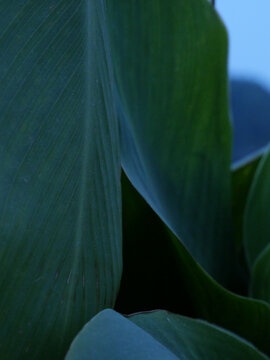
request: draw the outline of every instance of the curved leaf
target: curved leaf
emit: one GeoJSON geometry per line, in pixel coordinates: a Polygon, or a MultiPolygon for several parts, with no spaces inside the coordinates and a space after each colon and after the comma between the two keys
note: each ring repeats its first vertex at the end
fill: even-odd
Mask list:
{"type": "Polygon", "coordinates": [[[129,313],[156,308],[166,309],[173,312],[203,319],[229,330],[248,340],[266,354],[270,354],[270,307],[268,303],[237,295],[228,291],[211,278],[193,258],[186,249],[172,233],[167,230],[162,222],[154,212],[132,187],[127,187],[124,182],[123,192],[124,224],[124,272],[117,304],[116,310],[125,313],[129,313]]]}
{"type": "Polygon", "coordinates": [[[130,320],[153,336],[154,338],[173,352],[180,359],[220,359],[267,359],[267,357],[261,353],[249,343],[232,333],[201,320],[196,320],[162,311],[145,314],[140,314],[130,317],[130,320]]]}
{"type": "Polygon", "coordinates": [[[171,241],[168,237],[167,229],[156,214],[134,188],[128,180],[123,171],[122,176],[122,198],[123,220],[123,274],[120,289],[115,308],[115,310],[125,314],[156,309],[166,309],[176,313],[179,312],[184,315],[194,315],[189,307],[190,302],[185,293],[181,294],[182,289],[178,271],[179,265],[175,258],[169,243],[171,241]]]}
{"type": "Polygon", "coordinates": [[[253,180],[249,193],[244,216],[244,241],[247,259],[250,269],[251,269],[255,261],[259,255],[265,248],[269,244],[270,240],[269,203],[270,205],[270,152],[268,151],[261,160],[253,180]]]}
{"type": "Polygon", "coordinates": [[[145,314],[138,314],[127,319],[112,310],[104,310],[91,320],[82,330],[75,339],[65,360],[114,360],[139,360],[144,359],[159,360],[172,360],[181,359],[192,360],[215,359],[239,359],[266,360],[267,358],[248,343],[231,333],[202,321],[191,319],[161,311],[145,314]]]}
{"type": "Polygon", "coordinates": [[[268,340],[270,336],[270,305],[262,301],[255,300],[242,296],[237,295],[227,290],[221,286],[210,277],[190,255],[174,236],[172,233],[171,237],[174,243],[173,250],[179,261],[179,272],[185,275],[183,277],[185,284],[185,291],[188,295],[190,303],[196,311],[196,316],[234,332],[252,343],[262,351],[269,355],[270,353],[270,345],[268,340]]]}
{"type": "Polygon", "coordinates": [[[257,168],[262,156],[266,153],[267,149],[265,147],[264,149],[252,154],[252,155],[244,158],[239,161],[234,163],[232,167],[232,195],[233,217],[234,231],[235,241],[238,247],[242,247],[243,243],[243,226],[244,212],[246,204],[249,191],[257,168]]]}
{"type": "Polygon", "coordinates": [[[264,300],[270,303],[270,244],[264,249],[264,250],[258,257],[255,262],[252,270],[251,287],[251,295],[256,298],[264,300]]]}
{"type": "Polygon", "coordinates": [[[150,335],[130,321],[112,310],[107,309],[95,316],[81,331],[74,340],[66,357],[66,360],[134,360],[177,360],[178,358],[150,335]]]}
{"type": "Polygon", "coordinates": [[[255,153],[250,156],[246,157],[240,161],[233,164],[231,173],[232,177],[232,210],[234,243],[236,247],[236,255],[237,257],[235,273],[234,279],[237,284],[237,290],[245,294],[247,292],[249,280],[249,273],[244,249],[243,238],[243,229],[244,213],[250,188],[257,168],[262,156],[263,156],[262,149],[259,152],[255,153]]]}
{"type": "Polygon", "coordinates": [[[118,108],[121,125],[122,141],[122,164],[127,175],[136,188],[205,269],[217,279],[226,284],[229,276],[232,250],[230,240],[230,179],[231,127],[228,114],[227,61],[227,36],[224,27],[212,6],[205,0],[178,1],[150,0],[146,2],[142,0],[108,2],[111,24],[118,23],[117,27],[110,26],[115,73],[119,95],[118,108]]]}
{"type": "Polygon", "coordinates": [[[1,1],[0,7],[1,25],[0,52],[0,112],[1,116],[0,125],[0,284],[0,359],[62,359],[71,340],[85,322],[104,307],[113,306],[119,285],[121,272],[121,223],[119,178],[120,174],[120,163],[118,147],[118,126],[113,105],[112,74],[105,22],[103,1],[69,0],[53,1],[1,1]]]}

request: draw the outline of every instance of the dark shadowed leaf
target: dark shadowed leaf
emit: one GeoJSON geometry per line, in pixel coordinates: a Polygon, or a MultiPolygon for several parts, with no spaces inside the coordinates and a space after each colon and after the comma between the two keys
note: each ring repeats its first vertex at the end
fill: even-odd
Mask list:
{"type": "Polygon", "coordinates": [[[255,300],[242,296],[237,295],[227,290],[221,286],[206,273],[172,234],[170,235],[174,242],[173,252],[177,254],[179,263],[179,271],[185,283],[185,290],[189,298],[190,304],[196,311],[197,317],[205,319],[212,323],[219,325],[236,333],[251,342],[262,351],[269,355],[270,353],[270,344],[268,340],[270,337],[270,306],[263,301],[255,300]]]}
{"type": "Polygon", "coordinates": [[[108,2],[111,24],[112,48],[114,67],[119,95],[118,109],[121,122],[123,166],[128,177],[136,188],[205,269],[223,283],[227,282],[231,267],[230,262],[232,251],[231,247],[230,200],[230,177],[231,127],[228,114],[227,77],[226,65],[227,61],[227,37],[225,29],[210,3],[204,0],[195,0],[185,1],[173,0],[169,3],[163,0],[120,0],[108,2]]]}
{"type": "Polygon", "coordinates": [[[173,312],[191,316],[195,314],[189,308],[189,300],[182,288],[178,270],[179,265],[173,253],[171,248],[167,230],[163,223],[157,215],[134,188],[129,181],[123,171],[122,176],[122,197],[123,219],[123,273],[120,290],[116,304],[116,310],[125,314],[156,309],[167,309],[173,312]]]}
{"type": "Polygon", "coordinates": [[[247,342],[231,333],[203,321],[190,319],[163,311],[135,315],[127,319],[112,310],[104,310],[91,320],[82,330],[75,339],[65,360],[143,360],[175,360],[179,359],[193,360],[216,359],[220,360],[224,359],[262,360],[267,358],[247,342]]]}
{"type": "Polygon", "coordinates": [[[258,257],[255,262],[252,270],[251,285],[251,295],[256,298],[264,300],[270,303],[270,244],[267,246],[258,257]]]}
{"type": "Polygon", "coordinates": [[[0,176],[0,325],[0,359],[62,359],[71,340],[85,322],[104,307],[113,306],[118,289],[121,272],[121,244],[120,163],[118,151],[118,130],[112,98],[112,75],[103,2],[78,0],[40,1],[2,0],[0,6],[0,93],[0,161],[1,165],[0,176]]]}
{"type": "Polygon", "coordinates": [[[117,303],[117,311],[124,313],[129,313],[156,308],[162,308],[173,312],[203,319],[232,331],[251,342],[263,352],[270,354],[270,306],[264,302],[237,295],[225,289],[212,279],[192,257],[186,249],[172,233],[168,233],[162,222],[154,212],[130,185],[125,180],[123,190],[123,205],[125,213],[124,220],[124,275],[117,303]],[[153,225],[156,230],[151,230],[153,225]]]}

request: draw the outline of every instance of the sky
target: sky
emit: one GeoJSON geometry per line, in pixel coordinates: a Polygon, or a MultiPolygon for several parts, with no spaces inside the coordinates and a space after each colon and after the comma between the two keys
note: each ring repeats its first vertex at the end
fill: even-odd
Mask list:
{"type": "Polygon", "coordinates": [[[238,77],[242,77],[254,80],[264,85],[270,90],[270,0],[216,0],[216,8],[223,20],[229,32],[229,72],[231,76],[238,77]]]}

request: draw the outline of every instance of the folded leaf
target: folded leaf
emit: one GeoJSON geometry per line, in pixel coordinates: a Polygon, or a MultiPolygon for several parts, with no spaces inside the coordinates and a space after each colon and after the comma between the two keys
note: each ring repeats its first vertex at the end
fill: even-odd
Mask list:
{"type": "Polygon", "coordinates": [[[190,319],[163,311],[154,312],[146,314],[138,314],[127,319],[112,310],[104,310],[91,320],[76,337],[72,344],[68,354],[65,360],[127,360],[139,360],[143,359],[148,360],[172,360],[183,359],[190,360],[217,359],[221,360],[224,359],[266,360],[268,358],[262,354],[251,345],[245,341],[231,333],[202,321],[190,319]]]}
{"type": "Polygon", "coordinates": [[[128,180],[124,173],[122,173],[122,198],[123,220],[123,274],[119,293],[116,304],[115,310],[125,314],[156,309],[167,309],[173,312],[180,312],[181,314],[190,316],[195,315],[189,305],[190,301],[182,287],[182,283],[178,273],[179,265],[170,245],[171,240],[168,236],[167,230],[160,219],[156,214],[134,188],[128,180]]]}
{"type": "Polygon", "coordinates": [[[173,0],[169,2],[162,0],[121,0],[108,2],[114,68],[119,96],[118,105],[122,137],[122,164],[128,177],[136,188],[205,269],[217,279],[226,284],[231,267],[230,262],[232,252],[230,214],[230,180],[231,128],[228,114],[227,61],[227,35],[224,27],[211,4],[204,0],[173,0]]]}
{"type": "Polygon", "coordinates": [[[172,234],[171,235],[174,242],[174,247],[173,251],[178,258],[179,264],[179,270],[185,282],[185,291],[188,295],[190,304],[197,311],[196,316],[218,325],[232,331],[251,342],[262,351],[270,356],[270,344],[268,340],[270,336],[270,306],[265,302],[234,294],[221,286],[210,277],[194,260],[186,250],[172,234]]]}
{"type": "Polygon", "coordinates": [[[113,306],[119,285],[121,273],[121,244],[120,163],[118,147],[118,129],[113,102],[112,75],[103,0],[27,1],[15,0],[0,2],[1,31],[0,48],[0,165],[0,325],[0,359],[62,359],[72,339],[85,322],[104,307],[113,306]]]}
{"type": "Polygon", "coordinates": [[[206,273],[174,235],[165,228],[163,223],[154,212],[132,187],[124,183],[123,191],[124,227],[124,271],[116,310],[123,313],[129,313],[156,308],[166,309],[173,312],[203,319],[227,329],[237,334],[251,342],[262,351],[270,356],[270,306],[265,302],[237,295],[224,289],[206,273]]]}

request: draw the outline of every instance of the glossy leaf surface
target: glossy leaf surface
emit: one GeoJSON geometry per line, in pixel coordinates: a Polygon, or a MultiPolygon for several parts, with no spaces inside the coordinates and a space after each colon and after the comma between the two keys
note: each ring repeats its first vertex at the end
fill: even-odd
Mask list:
{"type": "Polygon", "coordinates": [[[118,148],[118,127],[113,104],[112,75],[103,1],[66,0],[62,1],[4,1],[0,5],[0,93],[0,164],[0,293],[0,359],[62,359],[72,339],[85,322],[104,307],[113,306],[119,285],[121,273],[121,241],[120,162],[118,148]]]}
{"type": "Polygon", "coordinates": [[[114,60],[114,68],[119,96],[118,109],[121,124],[123,167],[128,177],[136,188],[205,269],[217,279],[226,284],[229,276],[231,248],[230,201],[230,180],[231,128],[228,114],[227,77],[226,64],[227,60],[227,35],[224,27],[211,4],[204,0],[195,0],[185,1],[173,0],[169,3],[163,0],[120,1],[108,3],[110,21],[119,26],[110,26],[112,42],[112,52],[114,60]]]}
{"type": "Polygon", "coordinates": [[[191,319],[163,311],[154,312],[146,314],[138,314],[127,319],[112,310],[106,310],[100,313],[87,324],[75,339],[65,360],[89,360],[93,359],[98,360],[139,360],[143,359],[150,360],[169,360],[184,359],[189,360],[220,359],[244,359],[261,360],[268,359],[248,343],[228,332],[202,321],[191,319]]]}

